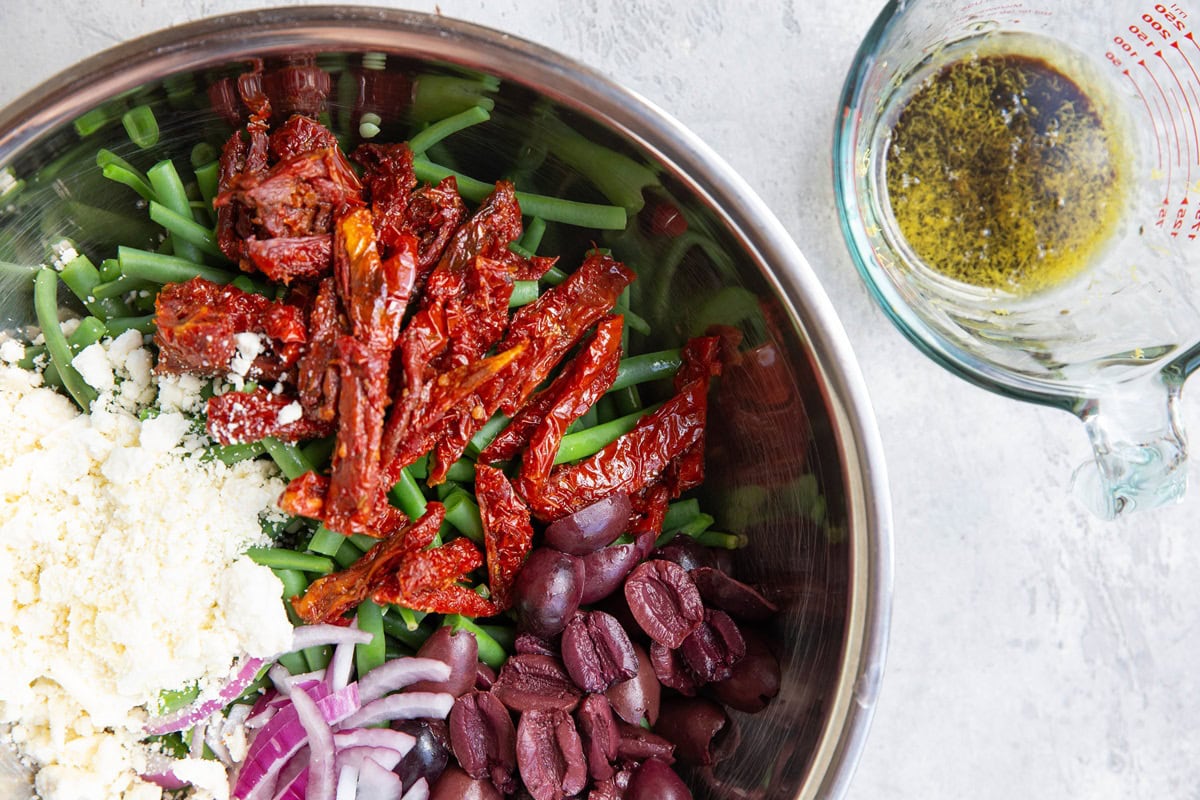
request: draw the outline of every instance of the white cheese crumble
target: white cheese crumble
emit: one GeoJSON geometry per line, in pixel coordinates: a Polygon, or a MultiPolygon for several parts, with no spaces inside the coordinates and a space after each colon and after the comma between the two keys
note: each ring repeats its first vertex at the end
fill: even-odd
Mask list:
{"type": "Polygon", "coordinates": [[[255,359],[264,351],[266,344],[265,339],[259,334],[250,332],[234,333],[234,339],[236,351],[230,362],[229,368],[232,376],[243,378],[247,375],[255,359]]]}
{"type": "MultiPolygon", "coordinates": [[[[10,737],[37,769],[35,788],[43,800],[156,800],[162,791],[138,777],[146,769],[149,750],[138,741],[162,690],[222,681],[239,654],[269,657],[289,647],[292,630],[280,601],[281,587],[273,573],[242,556],[247,547],[265,542],[258,515],[273,506],[284,485],[269,463],[250,461],[231,466],[199,458],[202,441],[181,411],[195,408],[186,380],[162,381],[160,414],[140,422],[135,409],[154,399],[156,389],[140,334],[130,333],[81,352],[74,365],[101,394],[90,415],[81,415],[68,398],[40,386],[40,374],[0,365],[0,429],[5,430],[5,446],[0,449],[0,666],[0,728],[11,722],[10,737]]],[[[197,774],[198,782],[213,785],[214,776],[197,774]]],[[[195,769],[209,772],[221,766],[204,764],[195,769]]]]}

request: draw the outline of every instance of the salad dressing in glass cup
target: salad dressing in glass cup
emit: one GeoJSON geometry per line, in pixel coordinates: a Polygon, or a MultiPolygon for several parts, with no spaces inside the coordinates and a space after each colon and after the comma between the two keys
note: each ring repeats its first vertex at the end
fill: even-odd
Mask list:
{"type": "Polygon", "coordinates": [[[1096,461],[1075,471],[1075,492],[1092,511],[1105,518],[1177,500],[1186,489],[1186,440],[1179,423],[1178,402],[1185,378],[1200,362],[1200,242],[1200,43],[1191,31],[1200,21],[1188,4],[1119,0],[1100,9],[1086,2],[954,2],[950,0],[893,1],[885,8],[862,44],[847,80],[835,137],[834,171],[840,218],[851,253],[871,292],[904,334],[936,362],[990,391],[1071,411],[1086,424],[1096,461]]]}

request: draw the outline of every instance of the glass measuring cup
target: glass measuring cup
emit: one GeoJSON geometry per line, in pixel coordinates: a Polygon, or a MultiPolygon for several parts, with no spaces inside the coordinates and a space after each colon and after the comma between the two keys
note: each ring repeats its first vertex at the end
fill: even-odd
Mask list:
{"type": "MultiPolygon", "coordinates": [[[[892,0],[879,16],[859,50],[844,89],[835,138],[834,171],[841,224],[851,252],[873,295],[906,336],[942,365],[985,388],[1016,398],[1064,408],[1084,421],[1094,450],[1095,468],[1086,463],[1075,472],[1075,494],[1104,518],[1178,499],[1185,489],[1187,447],[1177,408],[1183,381],[1200,362],[1200,170],[1200,31],[1200,6],[1186,1],[1116,0],[1098,7],[1090,2],[1018,1],[892,0]],[[1100,212],[1083,214],[1096,235],[1067,245],[1080,264],[1072,274],[1055,280],[977,279],[948,272],[912,245],[920,228],[948,222],[913,214],[896,173],[902,163],[892,146],[906,107],[931,82],[947,82],[953,64],[991,62],[1006,55],[1047,66],[1084,95],[1072,108],[1088,107],[1103,130],[1106,149],[1076,161],[1078,166],[1102,156],[1114,159],[1100,212]]],[[[955,243],[967,224],[955,216],[945,242],[955,243]]],[[[981,247],[974,255],[982,265],[995,261],[996,248],[981,247]]],[[[996,183],[1005,190],[1021,189],[1029,174],[996,183]]],[[[998,96],[1009,114],[1029,99],[998,96]]],[[[1037,223],[1050,213],[1034,209],[1023,222],[1037,223]]],[[[1079,199],[1068,192],[1056,195],[1059,207],[1079,199]]],[[[960,146],[972,147],[969,125],[960,146]]]]}

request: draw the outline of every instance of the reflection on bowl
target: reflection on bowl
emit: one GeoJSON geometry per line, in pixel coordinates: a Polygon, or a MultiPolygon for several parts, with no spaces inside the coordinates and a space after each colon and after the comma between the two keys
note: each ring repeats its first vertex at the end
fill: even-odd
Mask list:
{"type": "MultiPolygon", "coordinates": [[[[718,323],[740,329],[745,355],[720,383],[714,398],[704,502],[721,528],[746,534],[751,545],[738,556],[739,576],[759,583],[782,607],[769,636],[784,666],[782,693],[764,712],[738,716],[740,743],[732,758],[688,776],[698,797],[830,798],[844,792],[865,737],[880,677],[890,598],[890,514],[879,444],[857,368],[839,324],[806,262],[777,222],[737,176],[676,123],[588,69],[503,34],[431,16],[372,9],[314,8],[249,13],[194,23],[122,45],[65,72],[0,113],[0,263],[33,265],[45,262],[49,244],[68,237],[84,252],[106,253],[119,244],[153,243],[154,230],[129,222],[135,197],[114,191],[94,163],[98,147],[143,164],[169,156],[186,161],[199,138],[220,143],[230,131],[223,87],[255,57],[276,65],[304,54],[330,74],[330,123],[352,137],[379,131],[380,141],[395,141],[421,111],[405,102],[417,86],[476,84],[494,106],[488,126],[462,131],[438,146],[437,159],[485,182],[517,172],[519,184],[571,199],[620,205],[631,218],[625,230],[598,232],[559,226],[547,251],[579,255],[595,241],[638,270],[633,301],[651,325],[639,347],[651,350],[718,323]],[[151,105],[161,126],[157,144],[142,150],[131,144],[119,116],[134,105],[151,105]],[[680,236],[653,236],[653,214],[665,204],[679,209],[688,224],[680,236]],[[596,146],[631,167],[627,173],[588,170],[596,146]]],[[[9,326],[32,322],[30,296],[18,272],[0,277],[0,317],[9,326]]]]}

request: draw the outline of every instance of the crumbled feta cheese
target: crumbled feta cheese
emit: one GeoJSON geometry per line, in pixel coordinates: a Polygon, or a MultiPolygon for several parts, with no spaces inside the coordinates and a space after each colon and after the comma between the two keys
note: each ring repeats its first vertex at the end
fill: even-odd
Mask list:
{"type": "Polygon", "coordinates": [[[278,422],[282,425],[293,423],[301,419],[303,415],[301,406],[298,402],[294,401],[280,409],[277,416],[278,422]]]}
{"type": "Polygon", "coordinates": [[[24,358],[25,352],[25,345],[20,341],[14,338],[4,338],[0,343],[0,361],[9,364],[14,364],[24,358]]]}
{"type": "MultiPolygon", "coordinates": [[[[189,376],[155,379],[139,333],[81,351],[75,366],[102,393],[89,415],[80,415],[69,398],[41,386],[40,374],[0,365],[0,425],[5,431],[5,447],[0,449],[0,653],[4,653],[0,691],[0,730],[10,722],[9,737],[37,768],[36,788],[42,800],[159,800],[162,791],[138,777],[146,770],[148,750],[140,741],[145,720],[162,689],[221,682],[239,655],[271,656],[289,646],[292,630],[279,599],[281,587],[272,572],[242,556],[247,547],[265,542],[258,519],[273,506],[283,486],[269,462],[249,461],[232,466],[200,458],[202,444],[184,413],[200,406],[200,381],[189,376]],[[151,402],[158,390],[160,413],[140,422],[131,404],[151,402]]],[[[227,798],[227,777],[218,762],[182,766],[197,783],[194,797],[227,798]]]]}
{"type": "Polygon", "coordinates": [[[260,334],[248,332],[234,334],[236,351],[230,362],[231,380],[236,376],[243,379],[247,374],[254,361],[265,349],[265,340],[260,334]]]}

